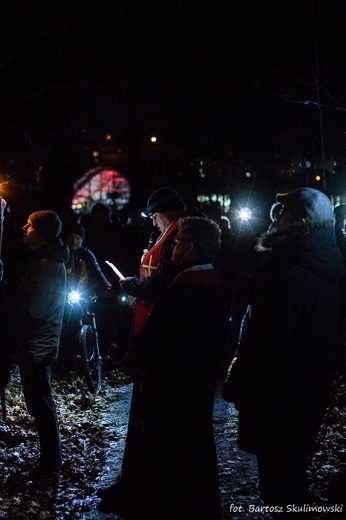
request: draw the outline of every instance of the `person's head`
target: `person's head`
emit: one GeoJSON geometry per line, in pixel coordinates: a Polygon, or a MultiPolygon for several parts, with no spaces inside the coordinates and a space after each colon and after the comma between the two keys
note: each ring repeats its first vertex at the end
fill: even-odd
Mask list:
{"type": "Polygon", "coordinates": [[[219,222],[219,225],[221,229],[225,229],[226,228],[231,229],[231,224],[230,220],[226,215],[222,215],[219,222]]]}
{"type": "Polygon", "coordinates": [[[201,202],[196,198],[198,197],[192,197],[189,199],[185,200],[186,206],[186,211],[188,215],[193,216],[205,216],[202,210],[202,206],[201,202]]]}
{"type": "Polygon", "coordinates": [[[272,223],[275,223],[280,216],[280,211],[282,208],[282,204],[278,202],[276,202],[271,206],[270,213],[270,218],[272,223]]]}
{"type": "Polygon", "coordinates": [[[282,210],[282,204],[278,202],[276,202],[271,206],[270,211],[270,223],[265,234],[271,234],[275,233],[279,230],[280,226],[280,225],[279,221],[282,215],[281,208],[282,210]]]}
{"type": "Polygon", "coordinates": [[[185,205],[180,194],[177,193],[174,189],[167,187],[163,187],[153,192],[150,196],[147,202],[147,206],[145,211],[153,220],[153,225],[159,229],[161,233],[162,233],[168,228],[172,221],[176,219],[185,209],[185,205]]]}
{"type": "Polygon", "coordinates": [[[300,231],[333,227],[335,223],[333,207],[329,198],[322,192],[313,188],[302,187],[285,194],[277,194],[276,199],[282,206],[276,216],[277,227],[279,231],[293,230],[300,231]]]}
{"type": "Polygon", "coordinates": [[[210,219],[202,217],[187,217],[179,219],[178,232],[174,238],[172,260],[176,265],[181,265],[196,260],[202,263],[212,263],[216,255],[220,248],[221,242],[221,230],[218,224],[214,221],[210,219]]]}
{"type": "Polygon", "coordinates": [[[96,203],[92,208],[90,214],[94,223],[101,224],[99,225],[105,224],[110,222],[110,210],[105,204],[101,203],[96,203]]]}
{"type": "Polygon", "coordinates": [[[31,213],[22,229],[24,233],[23,238],[24,243],[28,245],[33,250],[38,249],[44,245],[56,241],[60,234],[62,227],[61,221],[58,215],[54,212],[50,210],[42,210],[31,213]]]}
{"type": "Polygon", "coordinates": [[[66,242],[70,249],[70,250],[75,251],[80,248],[81,248],[85,237],[85,230],[83,226],[79,223],[73,223],[72,225],[68,227],[66,234],[66,242]]]}
{"type": "Polygon", "coordinates": [[[335,224],[337,228],[343,229],[345,228],[346,210],[346,204],[340,204],[334,208],[335,224]]]}

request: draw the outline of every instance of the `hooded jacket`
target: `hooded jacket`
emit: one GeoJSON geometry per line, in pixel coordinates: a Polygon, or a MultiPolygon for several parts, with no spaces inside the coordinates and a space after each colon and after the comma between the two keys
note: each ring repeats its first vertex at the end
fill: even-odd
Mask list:
{"type": "Polygon", "coordinates": [[[292,235],[283,240],[278,236],[278,245],[266,257],[259,268],[259,282],[257,294],[247,332],[238,352],[237,371],[238,388],[235,402],[239,412],[239,448],[256,454],[267,449],[283,449],[288,453],[305,453],[312,448],[327,405],[331,384],[340,359],[341,345],[341,296],[340,285],[344,272],[343,261],[335,240],[334,228],[325,228],[292,235]]]}
{"type": "Polygon", "coordinates": [[[35,363],[46,366],[52,363],[57,356],[59,345],[66,292],[66,270],[65,265],[69,257],[69,251],[60,238],[52,243],[47,244],[38,250],[31,253],[30,260],[16,296],[16,327],[18,351],[17,350],[18,360],[30,360],[35,363]]]}

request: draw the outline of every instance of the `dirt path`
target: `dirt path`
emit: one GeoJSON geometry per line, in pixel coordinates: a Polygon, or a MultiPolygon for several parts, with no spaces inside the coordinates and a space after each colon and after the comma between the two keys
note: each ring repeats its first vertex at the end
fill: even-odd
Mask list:
{"type": "MultiPolygon", "coordinates": [[[[214,428],[218,459],[223,519],[244,520],[251,518],[252,520],[271,517],[267,515],[255,514],[247,512],[249,504],[260,506],[257,488],[257,469],[255,457],[239,451],[236,445],[237,413],[232,404],[225,402],[220,395],[220,389],[218,389],[215,400],[214,413],[214,428]],[[229,511],[233,504],[232,513],[229,511]]],[[[105,467],[94,485],[103,487],[112,483],[119,474],[126,435],[127,421],[131,395],[131,384],[126,384],[114,390],[115,401],[109,404],[109,409],[104,411],[104,416],[107,422],[113,422],[116,431],[117,441],[112,444],[107,452],[105,467]]],[[[121,519],[116,515],[102,514],[97,511],[97,504],[93,502],[92,509],[89,514],[83,515],[85,519],[121,519]]]]}
{"type": "MultiPolygon", "coordinates": [[[[52,384],[59,417],[64,463],[60,481],[36,485],[28,479],[28,471],[38,454],[37,435],[31,418],[26,411],[18,373],[15,369],[10,384],[6,391],[8,416],[6,422],[0,421],[0,472],[2,483],[0,498],[0,519],[29,520],[51,519],[56,520],[121,520],[117,515],[99,513],[97,507],[99,500],[96,494],[97,488],[109,486],[119,476],[125,443],[132,388],[132,383],[119,371],[107,371],[104,393],[95,398],[85,391],[85,382],[73,376],[63,379],[55,377],[52,384]]],[[[232,404],[226,403],[221,397],[219,388],[215,397],[214,426],[219,468],[223,520],[259,520],[270,519],[270,515],[260,512],[261,503],[258,497],[256,458],[238,450],[236,443],[237,425],[237,413],[232,404]]],[[[345,499],[345,486],[346,394],[346,385],[344,381],[336,390],[336,399],[328,413],[318,441],[309,472],[314,493],[319,504],[342,503],[345,499]]],[[[313,519],[342,520],[343,514],[314,515],[313,519]]]]}

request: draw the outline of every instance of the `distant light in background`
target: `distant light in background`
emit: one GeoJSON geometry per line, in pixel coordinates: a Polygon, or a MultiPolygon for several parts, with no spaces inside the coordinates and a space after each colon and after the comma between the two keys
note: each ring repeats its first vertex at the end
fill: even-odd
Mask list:
{"type": "Polygon", "coordinates": [[[219,204],[222,209],[223,207],[223,212],[226,213],[230,210],[231,202],[231,200],[230,195],[224,194],[218,194],[215,193],[207,195],[205,194],[201,194],[197,196],[197,199],[199,203],[208,205],[211,204],[219,204]]]}
{"type": "Polygon", "coordinates": [[[157,142],[157,138],[154,136],[153,135],[150,139],[152,143],[153,143],[157,142]]]}
{"type": "Polygon", "coordinates": [[[315,179],[316,181],[320,181],[321,179],[320,175],[316,175],[315,179]]]}
{"type": "Polygon", "coordinates": [[[99,152],[97,151],[93,151],[92,153],[93,157],[98,157],[99,156],[99,152]]]}
{"type": "Polygon", "coordinates": [[[112,139],[112,136],[109,134],[106,135],[106,140],[109,141],[112,139]]]}
{"type": "Polygon", "coordinates": [[[202,160],[200,162],[199,174],[201,178],[205,178],[206,176],[205,172],[204,171],[204,164],[202,160]]]}
{"type": "Polygon", "coordinates": [[[251,173],[252,172],[246,172],[245,175],[248,179],[249,178],[252,176],[251,173]]]}

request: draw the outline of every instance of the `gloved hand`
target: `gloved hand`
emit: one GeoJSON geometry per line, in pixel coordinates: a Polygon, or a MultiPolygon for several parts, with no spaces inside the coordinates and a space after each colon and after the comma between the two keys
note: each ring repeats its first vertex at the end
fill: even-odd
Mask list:
{"type": "Polygon", "coordinates": [[[137,295],[136,290],[137,292],[137,286],[140,280],[137,276],[131,276],[133,277],[128,277],[120,279],[119,280],[119,284],[123,291],[128,295],[130,295],[136,297],[137,295]]]}
{"type": "Polygon", "coordinates": [[[106,281],[100,290],[99,289],[98,296],[100,300],[104,300],[112,298],[114,294],[113,289],[111,283],[107,281],[107,283],[106,281]]]}

